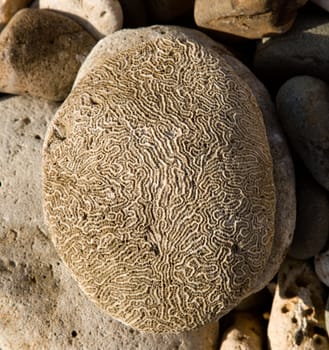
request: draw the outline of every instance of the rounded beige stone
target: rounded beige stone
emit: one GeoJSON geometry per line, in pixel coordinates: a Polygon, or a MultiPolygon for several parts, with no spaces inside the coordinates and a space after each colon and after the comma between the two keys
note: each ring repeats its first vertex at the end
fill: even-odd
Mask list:
{"type": "MultiPolygon", "coordinates": [[[[47,221],[56,249],[86,294],[112,316],[140,330],[159,333],[178,332],[198,327],[227,313],[252,289],[263,271],[271,253],[275,218],[275,196],[272,161],[261,111],[250,89],[221,55],[212,48],[201,44],[188,32],[177,28],[169,31],[155,29],[145,41],[112,55],[98,56],[91,68],[77,83],[50,126],[44,146],[44,199],[47,221]]],[[[118,33],[113,42],[118,42],[122,34],[118,33]]]]}
{"type": "Polygon", "coordinates": [[[287,2],[275,0],[263,1],[265,0],[241,0],[239,1],[225,0],[220,1],[216,0],[195,0],[194,9],[194,15],[195,21],[198,26],[220,32],[251,39],[258,39],[264,37],[286,32],[291,28],[297,15],[297,10],[307,2],[307,0],[296,0],[292,2],[287,2]]]}
{"type": "Polygon", "coordinates": [[[11,94],[36,96],[51,101],[63,101],[69,93],[77,73],[82,63],[92,48],[96,44],[96,40],[78,24],[65,16],[48,10],[24,9],[15,14],[15,15],[0,34],[0,91],[11,94]]]}
{"type": "Polygon", "coordinates": [[[63,14],[68,16],[76,21],[96,38],[98,39],[119,30],[122,26],[123,22],[123,15],[120,3],[118,0],[86,0],[82,1],[78,0],[39,0],[39,7],[43,9],[56,10],[63,14]]]}

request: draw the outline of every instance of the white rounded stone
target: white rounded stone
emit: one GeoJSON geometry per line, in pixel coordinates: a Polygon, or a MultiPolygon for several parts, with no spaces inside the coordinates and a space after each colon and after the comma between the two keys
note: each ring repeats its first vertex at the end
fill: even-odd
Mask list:
{"type": "Polygon", "coordinates": [[[78,0],[39,0],[39,8],[54,10],[61,12],[75,20],[93,35],[97,39],[112,33],[118,30],[122,27],[123,19],[123,15],[121,6],[119,0],[86,0],[82,1],[78,0]]]}

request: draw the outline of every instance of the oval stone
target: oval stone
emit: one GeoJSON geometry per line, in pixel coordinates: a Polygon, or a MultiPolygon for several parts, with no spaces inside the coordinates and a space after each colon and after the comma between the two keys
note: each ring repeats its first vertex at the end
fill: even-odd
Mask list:
{"type": "Polygon", "coordinates": [[[139,41],[111,55],[105,52],[87,65],[91,68],[79,80],[50,125],[44,147],[44,203],[48,226],[57,250],[86,294],[102,308],[114,317],[142,331],[157,332],[178,332],[198,327],[225,314],[237,304],[253,286],[264,269],[270,255],[274,233],[275,201],[272,161],[261,111],[248,85],[241,80],[234,70],[218,52],[194,39],[193,32],[177,28],[156,27],[113,34],[110,46],[122,42],[123,36],[139,34],[139,41]]]}

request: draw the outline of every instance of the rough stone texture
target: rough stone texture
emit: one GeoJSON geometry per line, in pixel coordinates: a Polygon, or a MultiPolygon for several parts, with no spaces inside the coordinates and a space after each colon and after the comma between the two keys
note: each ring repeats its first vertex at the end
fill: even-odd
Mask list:
{"type": "Polygon", "coordinates": [[[123,15],[120,3],[118,0],[83,0],[85,1],[77,0],[39,0],[39,7],[42,9],[46,9],[55,10],[64,15],[68,16],[77,22],[97,39],[99,39],[118,30],[122,27],[123,19],[123,15]]]}
{"type": "Polygon", "coordinates": [[[149,39],[115,55],[102,57],[94,62],[94,68],[75,87],[60,109],[50,127],[44,149],[44,187],[45,211],[55,246],[86,294],[108,313],[138,329],[154,332],[175,332],[194,328],[219,317],[236,305],[253,286],[264,269],[272,247],[275,201],[271,158],[261,112],[248,86],[241,80],[229,64],[215,51],[196,42],[193,35],[178,29],[163,30],[151,29],[149,39]],[[64,209],[61,200],[68,204],[64,209]]]}
{"type": "Polygon", "coordinates": [[[313,257],[317,254],[324,248],[328,238],[329,230],[329,200],[326,191],[307,173],[300,174],[299,172],[297,184],[297,214],[296,227],[292,244],[289,250],[289,255],[298,259],[307,259],[313,257]]]}
{"type": "Polygon", "coordinates": [[[327,11],[329,11],[329,4],[328,0],[310,0],[314,3],[321,7],[327,11]]]}
{"type": "Polygon", "coordinates": [[[297,0],[289,1],[273,0],[269,1],[259,0],[244,0],[240,1],[224,0],[220,1],[216,0],[195,0],[194,14],[195,20],[198,26],[251,39],[256,39],[273,34],[285,32],[291,28],[295,19],[298,8],[305,4],[308,0],[297,0]]]}
{"type": "Polygon", "coordinates": [[[232,325],[224,332],[219,350],[261,350],[265,348],[264,339],[264,328],[260,319],[251,313],[235,312],[233,316],[232,325]]]}
{"type": "Polygon", "coordinates": [[[300,14],[291,30],[284,34],[262,41],[257,47],[254,60],[255,71],[261,78],[271,84],[281,84],[291,77],[298,75],[311,75],[329,81],[329,15],[323,12],[318,13],[300,14]]]}
{"type": "Polygon", "coordinates": [[[329,137],[329,120],[328,116],[329,110],[329,86],[324,82],[316,78],[307,76],[298,76],[287,81],[280,89],[276,98],[277,109],[283,128],[293,147],[313,176],[322,186],[329,190],[329,137]]]}
{"type": "Polygon", "coordinates": [[[322,253],[315,256],[314,261],[315,271],[318,277],[321,281],[323,283],[327,286],[329,287],[329,250],[326,250],[326,251],[322,253]]]}
{"type": "Polygon", "coordinates": [[[35,349],[44,347],[42,337],[46,336],[43,316],[38,315],[45,314],[51,318],[55,311],[54,301],[57,297],[59,290],[57,281],[53,276],[53,268],[52,264],[56,265],[54,259],[48,259],[43,250],[47,240],[44,233],[44,226],[42,218],[42,205],[40,193],[41,172],[41,156],[42,144],[46,127],[56,109],[56,105],[43,102],[25,97],[13,97],[5,99],[0,98],[0,116],[1,120],[0,143],[0,191],[2,199],[0,203],[0,347],[4,349],[29,349],[28,344],[33,344],[35,349]],[[40,295],[48,295],[48,299],[40,299],[40,295]],[[29,332],[24,332],[26,325],[30,325],[29,332]]]}
{"type": "Polygon", "coordinates": [[[0,5],[0,30],[7,23],[17,11],[29,5],[29,4],[33,0],[1,0],[0,5]]]}
{"type": "Polygon", "coordinates": [[[3,199],[0,204],[0,348],[4,350],[35,350],[82,349],[133,350],[137,349],[150,350],[216,350],[218,338],[218,323],[215,322],[195,331],[176,335],[145,335],[127,327],[105,315],[83,295],[66,268],[61,262],[50,240],[43,221],[41,199],[41,156],[42,144],[47,125],[58,105],[43,102],[29,97],[0,98],[0,118],[2,127],[0,131],[0,194],[3,199]]]}
{"type": "Polygon", "coordinates": [[[194,0],[178,0],[180,1],[174,0],[146,0],[147,8],[149,12],[151,21],[154,22],[158,21],[163,22],[170,21],[188,12],[193,10],[193,6],[194,0]]]}
{"type": "Polygon", "coordinates": [[[32,9],[23,9],[16,14],[0,34],[0,49],[1,53],[0,60],[0,91],[13,94],[26,94],[43,98],[49,100],[57,101],[65,99],[71,88],[80,65],[96,42],[82,27],[69,18],[51,11],[32,9]]]}
{"type": "Polygon", "coordinates": [[[291,259],[287,259],[282,266],[278,275],[278,283],[273,302],[268,328],[268,334],[269,346],[271,350],[285,350],[290,349],[313,350],[327,350],[329,347],[329,341],[326,333],[324,321],[324,306],[326,295],[324,288],[314,273],[311,265],[306,262],[291,259]]]}
{"type": "MultiPolygon", "coordinates": [[[[11,229],[18,232],[22,226],[38,228],[43,231],[45,230],[42,218],[42,205],[39,194],[42,170],[40,164],[41,150],[46,127],[55,111],[58,104],[42,102],[36,99],[19,97],[14,97],[8,98],[0,97],[0,104],[1,132],[0,143],[0,185],[1,196],[0,207],[0,230],[2,238],[8,234],[11,235],[7,230],[11,229]],[[19,172],[24,172],[24,177],[19,176],[19,172]]],[[[13,232],[14,236],[18,235],[13,232]]]]}

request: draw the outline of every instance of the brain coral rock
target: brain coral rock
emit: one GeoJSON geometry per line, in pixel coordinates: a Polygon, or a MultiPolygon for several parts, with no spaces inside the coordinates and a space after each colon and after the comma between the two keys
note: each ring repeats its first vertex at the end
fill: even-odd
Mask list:
{"type": "Polygon", "coordinates": [[[100,42],[101,54],[92,54],[71,93],[57,113],[48,131],[44,146],[44,199],[46,219],[57,250],[86,294],[102,308],[114,317],[140,330],[161,333],[193,329],[221,316],[237,304],[254,285],[264,269],[271,252],[274,231],[275,209],[275,192],[271,157],[261,112],[249,87],[238,76],[233,69],[209,43],[209,39],[190,30],[164,27],[152,27],[147,29],[129,30],[116,33],[100,42]],[[126,47],[119,47],[129,36],[140,39],[130,41],[126,47]]]}

